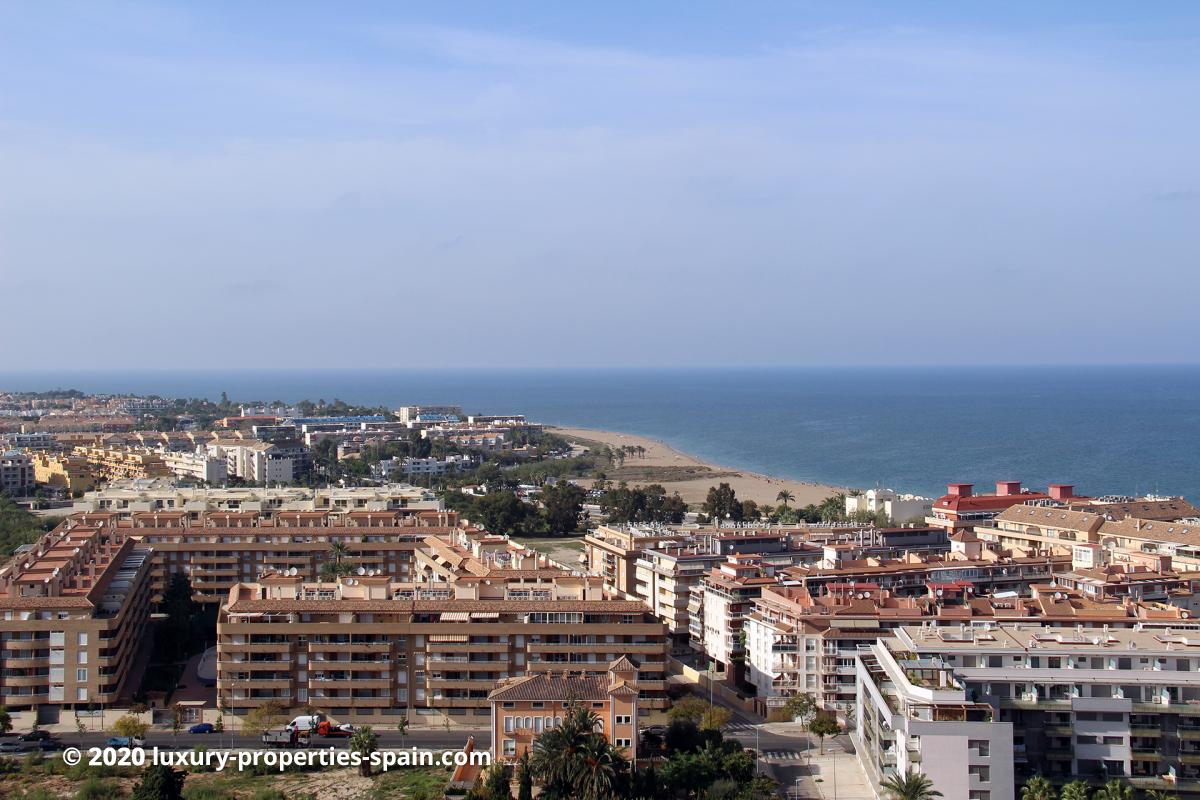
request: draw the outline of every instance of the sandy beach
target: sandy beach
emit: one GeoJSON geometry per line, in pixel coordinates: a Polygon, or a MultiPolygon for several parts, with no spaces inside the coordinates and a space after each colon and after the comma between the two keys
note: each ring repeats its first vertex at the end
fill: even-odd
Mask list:
{"type": "Polygon", "coordinates": [[[632,446],[645,448],[645,455],[628,456],[623,465],[606,471],[611,480],[625,480],[631,485],[660,483],[670,492],[677,492],[689,505],[702,503],[710,487],[722,482],[729,483],[740,499],[748,499],[760,504],[778,505],[778,492],[786,489],[794,495],[793,507],[818,503],[845,488],[787,479],[710,464],[675,449],[659,440],[630,434],[581,428],[553,427],[548,430],[583,444],[606,444],[612,447],[632,446]]]}

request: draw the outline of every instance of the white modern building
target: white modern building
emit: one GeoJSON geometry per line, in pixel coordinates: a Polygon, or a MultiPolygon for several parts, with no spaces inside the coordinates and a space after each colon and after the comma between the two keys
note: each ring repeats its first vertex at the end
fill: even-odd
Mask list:
{"type": "Polygon", "coordinates": [[[31,458],[26,454],[16,451],[0,452],[0,493],[16,497],[26,496],[34,490],[35,486],[34,466],[31,458]]]}
{"type": "Polygon", "coordinates": [[[228,467],[226,459],[211,457],[205,448],[198,448],[196,452],[174,452],[166,451],[161,453],[163,461],[176,476],[206,481],[211,484],[221,484],[227,481],[228,467]]]}
{"type": "Polygon", "coordinates": [[[932,498],[912,494],[900,494],[890,489],[870,489],[858,495],[850,495],[845,498],[845,509],[847,516],[852,518],[859,513],[877,514],[882,512],[890,522],[897,524],[922,520],[932,513],[933,502],[932,498]]]}

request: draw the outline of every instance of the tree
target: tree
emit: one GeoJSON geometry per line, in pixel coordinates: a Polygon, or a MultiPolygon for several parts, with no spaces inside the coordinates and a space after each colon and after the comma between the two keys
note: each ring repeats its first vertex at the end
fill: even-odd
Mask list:
{"type": "Polygon", "coordinates": [[[532,788],[533,786],[533,774],[528,751],[523,753],[517,764],[516,774],[518,783],[518,789],[517,800],[533,800],[532,788]]]}
{"type": "Polygon", "coordinates": [[[818,704],[811,694],[802,693],[790,697],[785,703],[782,709],[784,714],[793,720],[798,718],[805,726],[819,710],[818,704]]]}
{"type": "Polygon", "coordinates": [[[1030,778],[1023,786],[1021,792],[1021,800],[1056,800],[1056,793],[1052,784],[1043,776],[1038,775],[1030,778]]]}
{"type": "Polygon", "coordinates": [[[698,725],[709,708],[708,704],[699,698],[689,695],[674,702],[672,706],[667,713],[668,718],[673,721],[687,721],[698,725]]]}
{"type": "Polygon", "coordinates": [[[719,706],[712,706],[705,711],[701,718],[699,726],[701,730],[719,730],[731,721],[733,717],[732,713],[726,708],[719,706]]]}
{"type": "Polygon", "coordinates": [[[586,738],[579,753],[579,762],[572,784],[575,796],[588,800],[606,800],[615,796],[614,791],[619,774],[624,770],[625,760],[604,736],[594,734],[586,738]]]}
{"type": "Polygon", "coordinates": [[[270,700],[253,709],[244,716],[243,730],[254,735],[258,735],[282,724],[286,714],[287,708],[281,701],[270,700]]]}
{"type": "Polygon", "coordinates": [[[571,797],[586,800],[604,800],[613,796],[620,777],[624,773],[627,763],[618,750],[597,730],[599,720],[589,709],[573,705],[567,712],[563,724],[544,732],[535,740],[530,764],[533,774],[541,784],[543,800],[566,800],[571,797]]]}
{"type": "Polygon", "coordinates": [[[743,506],[737,499],[735,492],[728,483],[721,483],[716,487],[710,487],[702,508],[703,512],[718,525],[722,519],[729,519],[733,521],[742,521],[743,506]]]}
{"type": "Polygon", "coordinates": [[[819,737],[820,743],[820,753],[823,754],[823,742],[825,737],[837,735],[841,733],[841,729],[836,719],[832,714],[824,713],[819,713],[810,720],[807,727],[809,732],[819,737]]]}
{"type": "Polygon", "coordinates": [[[566,480],[543,490],[541,498],[544,510],[548,532],[552,535],[566,534],[576,531],[583,514],[584,490],[566,480]]]}
{"type": "Polygon", "coordinates": [[[1147,789],[1143,795],[1142,800],[1178,800],[1177,796],[1173,795],[1161,790],[1151,789],[1147,789]]]}
{"type": "Polygon", "coordinates": [[[355,731],[349,741],[349,747],[351,751],[358,754],[361,758],[359,766],[360,774],[364,777],[371,777],[371,765],[368,759],[378,748],[378,738],[370,726],[363,726],[355,731]]]}
{"type": "Polygon", "coordinates": [[[934,789],[932,780],[927,776],[910,768],[902,775],[893,775],[881,782],[880,787],[885,793],[889,800],[932,800],[932,798],[943,797],[942,793],[934,789]]]}
{"type": "Polygon", "coordinates": [[[1085,780],[1075,780],[1063,786],[1060,795],[1060,800],[1089,800],[1090,793],[1090,786],[1085,780]]]}
{"type": "Polygon", "coordinates": [[[118,736],[139,739],[144,738],[149,726],[144,722],[132,715],[125,715],[120,718],[114,723],[113,730],[118,736]]]}
{"type": "Polygon", "coordinates": [[[145,768],[131,795],[131,800],[182,800],[182,788],[186,778],[186,773],[177,771],[168,766],[162,765],[153,765],[145,768]]]}
{"type": "Polygon", "coordinates": [[[409,725],[409,719],[406,717],[402,717],[397,721],[396,728],[399,735],[403,738],[407,736],[409,725]]]}
{"type": "Polygon", "coordinates": [[[779,491],[775,499],[780,502],[785,507],[787,507],[789,503],[794,501],[795,497],[793,493],[786,489],[779,491]]]}
{"type": "Polygon", "coordinates": [[[512,770],[505,764],[497,763],[489,767],[483,781],[477,781],[467,796],[467,800],[511,800],[511,788],[512,770]]]}
{"type": "Polygon", "coordinates": [[[0,705],[0,734],[7,734],[13,729],[13,725],[11,716],[5,705],[0,705]]]}
{"type": "Polygon", "coordinates": [[[1129,784],[1117,778],[1113,778],[1106,782],[1093,796],[1093,800],[1134,800],[1135,795],[1133,787],[1129,784]]]}

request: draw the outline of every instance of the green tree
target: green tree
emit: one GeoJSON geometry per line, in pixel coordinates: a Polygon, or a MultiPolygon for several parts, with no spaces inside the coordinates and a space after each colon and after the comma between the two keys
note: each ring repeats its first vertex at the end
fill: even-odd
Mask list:
{"type": "Polygon", "coordinates": [[[1151,789],[1147,789],[1143,795],[1142,800],[1178,800],[1177,796],[1173,795],[1161,790],[1151,789]]]}
{"type": "Polygon", "coordinates": [[[932,780],[927,776],[910,768],[902,775],[896,774],[881,782],[880,787],[885,793],[889,800],[929,800],[943,796],[940,792],[934,789],[932,780]]]}
{"type": "Polygon", "coordinates": [[[787,489],[783,489],[777,493],[776,500],[780,502],[785,507],[787,507],[789,503],[794,501],[795,497],[793,493],[787,489]]]}
{"type": "Polygon", "coordinates": [[[1030,778],[1023,786],[1021,792],[1021,800],[1056,800],[1056,793],[1052,784],[1043,776],[1038,775],[1030,778]]]}
{"type": "Polygon", "coordinates": [[[692,695],[688,695],[675,701],[667,713],[668,718],[673,721],[687,721],[698,725],[709,708],[708,703],[692,695]]]}
{"type": "Polygon", "coordinates": [[[1121,779],[1113,778],[1108,781],[1099,789],[1093,794],[1093,800],[1134,800],[1135,794],[1133,787],[1121,779]]]}
{"type": "Polygon", "coordinates": [[[257,735],[282,725],[288,708],[282,702],[275,700],[269,700],[250,710],[244,717],[243,730],[253,735],[257,735]]]}
{"type": "Polygon", "coordinates": [[[703,512],[718,525],[723,520],[741,521],[743,517],[743,506],[737,499],[735,491],[728,483],[721,483],[716,487],[710,487],[702,508],[703,512]]]}
{"type": "Polygon", "coordinates": [[[401,717],[396,724],[396,730],[402,739],[407,736],[409,725],[409,719],[406,717],[401,717]]]}
{"type": "Polygon", "coordinates": [[[793,720],[798,718],[805,726],[819,710],[819,706],[811,694],[802,693],[792,696],[787,700],[782,708],[784,715],[793,720]]]}
{"type": "Polygon", "coordinates": [[[841,729],[836,719],[832,714],[826,713],[817,713],[809,722],[807,726],[809,732],[819,737],[820,743],[820,753],[823,754],[823,742],[825,737],[837,735],[841,733],[841,729]]]}
{"type": "Polygon", "coordinates": [[[13,728],[13,724],[11,715],[5,705],[0,705],[0,734],[8,734],[13,728]]]}
{"type": "Polygon", "coordinates": [[[139,780],[133,789],[130,800],[182,800],[182,790],[186,777],[186,773],[177,771],[168,766],[162,765],[152,765],[144,769],[139,780]]]}
{"type": "Polygon", "coordinates": [[[701,718],[699,725],[701,730],[715,731],[720,729],[731,721],[733,717],[732,713],[726,708],[719,706],[713,706],[705,710],[701,718]]]}
{"type": "Polygon", "coordinates": [[[113,729],[116,735],[123,737],[143,739],[148,729],[148,725],[133,715],[125,715],[114,722],[113,729]]]}
{"type": "Polygon", "coordinates": [[[581,488],[567,481],[561,481],[555,485],[544,489],[541,496],[548,532],[552,535],[566,534],[576,531],[583,516],[583,502],[586,495],[581,488]]]}
{"type": "Polygon", "coordinates": [[[368,759],[371,754],[378,750],[378,738],[370,726],[363,726],[355,731],[351,737],[348,744],[351,751],[360,755],[361,759],[359,766],[360,774],[365,777],[371,777],[371,765],[368,759]]]}
{"type": "Polygon", "coordinates": [[[518,761],[517,766],[516,773],[518,784],[518,789],[517,800],[533,800],[532,787],[533,789],[533,774],[530,760],[529,753],[525,752],[518,761]]]}
{"type": "Polygon", "coordinates": [[[599,720],[589,709],[573,705],[566,713],[563,724],[544,732],[535,740],[530,764],[534,776],[542,786],[542,797],[546,800],[566,800],[571,797],[586,800],[605,800],[613,795],[616,786],[626,767],[625,759],[597,729],[599,720]]]}
{"type": "Polygon", "coordinates": [[[348,561],[349,547],[342,541],[335,540],[330,542],[328,549],[328,559],[322,563],[320,570],[321,579],[327,581],[335,581],[338,577],[353,574],[354,566],[348,561]]]}
{"type": "Polygon", "coordinates": [[[467,800],[511,800],[511,787],[512,771],[506,764],[496,763],[487,769],[483,781],[477,781],[467,796],[467,800]]]}
{"type": "Polygon", "coordinates": [[[1075,780],[1063,786],[1060,793],[1060,800],[1088,800],[1091,793],[1090,785],[1085,780],[1075,780]]]}

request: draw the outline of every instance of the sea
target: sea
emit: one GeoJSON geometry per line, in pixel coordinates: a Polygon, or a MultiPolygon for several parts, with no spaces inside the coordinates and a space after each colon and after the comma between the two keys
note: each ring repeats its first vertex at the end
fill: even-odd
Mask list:
{"type": "Polygon", "coordinates": [[[451,404],[476,413],[521,413],[538,422],[620,431],[656,438],[710,463],[801,480],[860,488],[880,487],[937,496],[948,482],[972,482],[988,488],[997,480],[1020,480],[1028,487],[1042,487],[1051,482],[1073,483],[1080,494],[1183,495],[1200,502],[1200,366],[985,367],[601,370],[325,370],[0,372],[0,390],[78,389],[88,392],[155,394],[163,396],[265,401],[334,400],[366,405],[451,404]]]}

